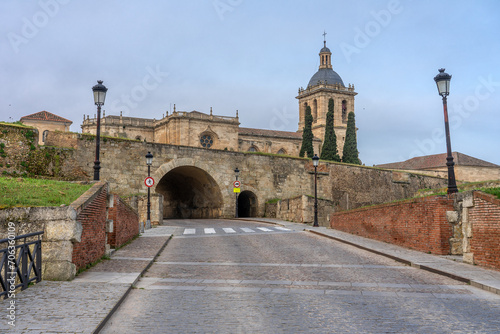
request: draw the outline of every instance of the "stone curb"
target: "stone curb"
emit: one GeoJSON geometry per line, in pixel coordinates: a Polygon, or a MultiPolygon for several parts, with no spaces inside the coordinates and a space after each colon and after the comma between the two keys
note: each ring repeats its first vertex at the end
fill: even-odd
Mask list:
{"type": "Polygon", "coordinates": [[[152,265],[156,259],[166,247],[171,239],[172,239],[173,235],[171,235],[157,252],[151,261],[146,266],[136,278],[130,285],[126,291],[98,326],[93,332],[94,334],[98,334],[104,327],[112,316],[120,306],[126,298],[130,292],[140,279],[147,271],[152,265]]]}
{"type": "MultiPolygon", "coordinates": [[[[304,227],[304,231],[306,231],[321,236],[347,244],[382,256],[390,258],[396,261],[410,266],[415,268],[424,270],[450,278],[470,285],[483,290],[500,295],[500,288],[495,286],[487,281],[483,282],[478,281],[469,277],[427,265],[423,265],[399,256],[392,255],[386,252],[368,247],[366,247],[351,241],[329,235],[320,231],[317,231],[307,227],[304,227]]],[[[256,219],[247,218],[239,219],[240,220],[252,221],[256,222],[287,226],[277,221],[274,222],[256,219]]]]}

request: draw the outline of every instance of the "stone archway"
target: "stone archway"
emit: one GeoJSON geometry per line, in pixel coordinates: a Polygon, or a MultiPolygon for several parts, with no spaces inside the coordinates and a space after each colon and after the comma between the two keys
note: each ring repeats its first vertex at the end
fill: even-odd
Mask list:
{"type": "Polygon", "coordinates": [[[163,204],[163,214],[164,218],[182,218],[186,219],[203,218],[218,218],[222,216],[223,198],[218,184],[210,174],[201,168],[192,166],[178,166],[171,169],[162,176],[156,186],[155,191],[163,195],[164,199],[163,204]]]}
{"type": "Polygon", "coordinates": [[[238,199],[238,217],[256,217],[258,214],[258,204],[257,197],[252,191],[246,190],[239,194],[238,199]]]}

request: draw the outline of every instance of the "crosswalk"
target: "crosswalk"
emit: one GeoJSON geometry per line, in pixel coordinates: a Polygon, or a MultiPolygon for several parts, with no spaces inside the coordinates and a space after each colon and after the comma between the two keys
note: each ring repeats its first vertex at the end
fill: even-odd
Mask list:
{"type": "Polygon", "coordinates": [[[236,227],[228,228],[230,227],[220,228],[184,228],[182,235],[185,236],[216,235],[246,234],[264,233],[281,232],[289,232],[293,230],[280,226],[274,226],[272,227],[236,227]]]}

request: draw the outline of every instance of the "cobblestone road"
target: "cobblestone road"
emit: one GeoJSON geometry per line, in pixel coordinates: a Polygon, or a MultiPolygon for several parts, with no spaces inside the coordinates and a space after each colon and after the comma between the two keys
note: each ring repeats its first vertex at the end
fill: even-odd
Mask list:
{"type": "Polygon", "coordinates": [[[447,278],[407,266],[362,250],[305,232],[259,230],[258,227],[273,229],[271,225],[243,222],[206,220],[202,221],[172,221],[171,224],[183,227],[176,229],[176,235],[104,328],[103,333],[452,333],[498,333],[500,326],[500,296],[486,292],[447,278]],[[260,233],[225,233],[223,229],[242,229],[252,229],[260,233]],[[198,231],[192,234],[184,234],[186,227],[198,231]],[[214,229],[216,233],[205,233],[206,229],[214,229]]]}

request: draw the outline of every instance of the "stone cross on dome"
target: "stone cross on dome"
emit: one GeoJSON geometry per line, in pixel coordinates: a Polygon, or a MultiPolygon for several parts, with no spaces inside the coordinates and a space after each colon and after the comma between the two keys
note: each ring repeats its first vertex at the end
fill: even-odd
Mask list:
{"type": "Polygon", "coordinates": [[[324,37],[324,45],[326,48],[326,36],[327,34],[325,30],[323,34],[322,34],[324,37]]]}

